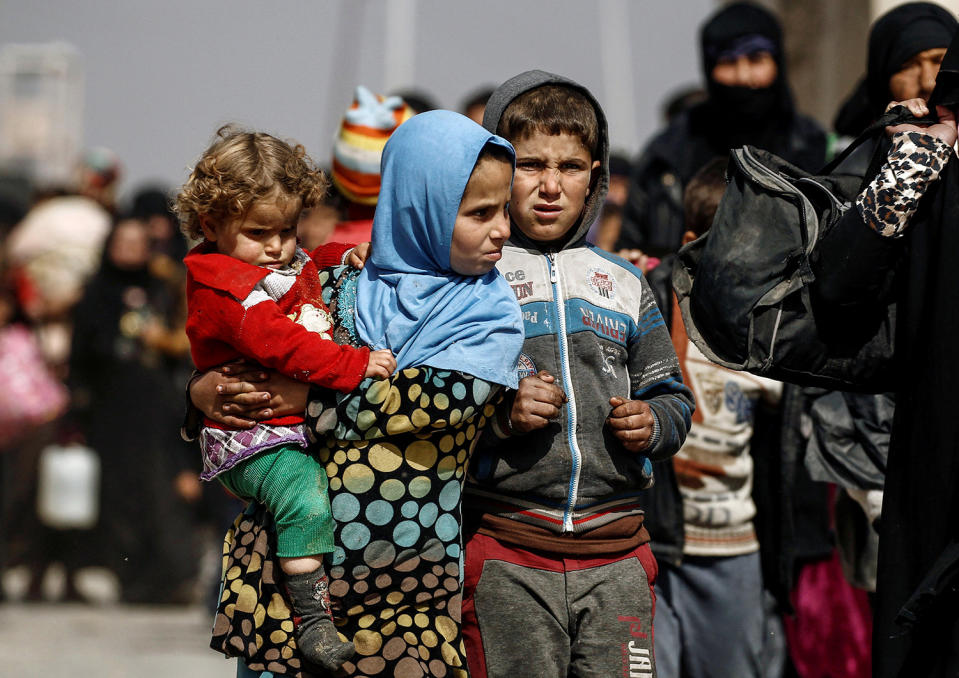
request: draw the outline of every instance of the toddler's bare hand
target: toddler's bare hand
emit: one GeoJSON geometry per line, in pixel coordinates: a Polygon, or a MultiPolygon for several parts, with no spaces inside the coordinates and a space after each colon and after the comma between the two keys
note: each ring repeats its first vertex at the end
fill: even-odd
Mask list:
{"type": "Polygon", "coordinates": [[[350,266],[357,269],[362,269],[369,256],[371,249],[371,242],[365,242],[357,245],[349,252],[346,263],[350,266]]]}
{"type": "Polygon", "coordinates": [[[629,452],[641,452],[649,446],[655,420],[650,408],[646,402],[638,400],[631,400],[620,397],[611,397],[609,402],[613,409],[607,419],[609,425],[614,435],[629,452]]]}
{"type": "Polygon", "coordinates": [[[396,369],[396,361],[391,351],[386,348],[381,350],[371,351],[368,365],[365,373],[365,377],[373,377],[379,379],[388,378],[396,369]]]}
{"type": "Polygon", "coordinates": [[[565,393],[555,382],[555,377],[547,371],[541,371],[536,374],[524,378],[520,382],[510,415],[510,421],[513,431],[517,433],[527,433],[544,427],[552,420],[559,416],[561,407],[568,401],[565,393]]]}

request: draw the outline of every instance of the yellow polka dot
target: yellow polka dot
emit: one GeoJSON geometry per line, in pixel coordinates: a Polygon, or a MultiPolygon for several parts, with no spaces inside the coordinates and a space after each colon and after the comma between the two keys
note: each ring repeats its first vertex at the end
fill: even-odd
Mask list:
{"type": "Polygon", "coordinates": [[[431,468],[435,465],[437,456],[437,451],[434,445],[428,441],[417,441],[412,443],[406,448],[405,455],[406,461],[410,466],[419,471],[423,471],[431,468]]]}
{"type": "Polygon", "coordinates": [[[467,427],[466,434],[467,438],[472,439],[476,434],[476,430],[475,426],[471,424],[467,427]]]}
{"type": "Polygon", "coordinates": [[[236,603],[236,609],[241,612],[248,613],[252,613],[255,609],[257,602],[257,593],[255,588],[249,585],[244,585],[239,592],[236,603]]]}
{"type": "Polygon", "coordinates": [[[372,467],[378,471],[385,473],[389,473],[395,471],[401,464],[403,459],[403,455],[395,445],[389,444],[374,444],[369,451],[369,462],[372,467]]]}
{"type": "Polygon", "coordinates": [[[360,630],[354,635],[353,640],[356,652],[362,655],[369,656],[378,652],[382,646],[382,637],[378,632],[366,630],[360,630]]]}
{"type": "Polygon", "coordinates": [[[233,593],[237,594],[242,589],[243,585],[243,581],[239,579],[234,579],[230,584],[230,589],[233,593]]]}
{"type": "Polygon", "coordinates": [[[401,480],[394,478],[389,478],[382,482],[379,489],[381,496],[388,501],[395,501],[402,497],[406,491],[406,486],[401,480]]]}
{"type": "Polygon", "coordinates": [[[356,617],[361,615],[366,609],[361,605],[357,605],[347,610],[347,616],[352,617],[356,617]]]}
{"type": "Polygon", "coordinates": [[[439,643],[437,635],[433,631],[429,630],[425,630],[421,635],[421,640],[424,646],[432,648],[436,646],[439,643]]]}
{"type": "Polygon", "coordinates": [[[294,630],[294,625],[292,620],[285,620],[280,624],[280,628],[288,633],[292,633],[294,630]]]}
{"type": "Polygon", "coordinates": [[[440,410],[446,410],[449,406],[449,399],[447,395],[443,393],[438,393],[434,395],[433,402],[435,407],[440,410]]]}
{"type": "Polygon", "coordinates": [[[367,390],[365,398],[368,402],[374,405],[378,405],[385,401],[390,391],[390,380],[381,380],[371,385],[367,390]]]}
{"type": "Polygon", "coordinates": [[[461,665],[459,656],[455,649],[448,643],[444,642],[441,646],[441,655],[446,663],[455,666],[461,665]]]}
{"type": "Polygon", "coordinates": [[[445,455],[439,462],[437,466],[437,474],[440,480],[447,480],[453,476],[456,468],[456,459],[451,455],[445,455]]]}
{"type": "Polygon", "coordinates": [[[450,411],[449,420],[451,425],[456,425],[460,422],[462,418],[462,412],[458,409],[454,409],[450,411]]]}
{"type": "Polygon", "coordinates": [[[224,614],[227,616],[232,618],[235,611],[235,605],[233,604],[228,604],[224,609],[224,614]]]}
{"type": "Polygon", "coordinates": [[[430,654],[428,648],[421,646],[418,649],[420,658],[424,661],[428,659],[430,654]]]}
{"type": "Polygon", "coordinates": [[[342,450],[337,450],[333,456],[333,461],[337,464],[342,465],[346,460],[346,453],[342,450]]]}
{"type": "Polygon", "coordinates": [[[405,627],[410,627],[413,622],[413,618],[408,614],[402,614],[397,617],[396,621],[398,625],[405,627]]]}
{"type": "Polygon", "coordinates": [[[398,411],[404,402],[402,396],[397,388],[391,387],[385,402],[380,409],[387,415],[393,415],[398,411]]]}
{"type": "Polygon", "coordinates": [[[395,631],[397,626],[395,622],[389,622],[384,625],[381,629],[383,636],[391,636],[395,631]]]}
{"type": "MultiPolygon", "coordinates": [[[[274,593],[267,607],[267,615],[273,619],[284,619],[290,616],[290,609],[283,597],[277,593],[274,593]]],[[[292,632],[292,628],[288,630],[292,632]]],[[[292,627],[292,622],[290,622],[291,627],[292,627]]]]}
{"type": "Polygon", "coordinates": [[[263,647],[262,646],[264,642],[263,636],[261,634],[257,633],[256,635],[255,633],[255,645],[258,650],[263,647]]]}
{"type": "Polygon", "coordinates": [[[457,462],[461,464],[465,463],[467,456],[467,452],[464,450],[460,450],[456,457],[457,462]]]}
{"type": "Polygon", "coordinates": [[[259,571],[262,566],[262,557],[258,552],[253,552],[249,563],[247,567],[247,571],[251,573],[259,571]]]}
{"type": "Polygon", "coordinates": [[[393,435],[409,431],[412,426],[409,418],[405,415],[396,415],[389,418],[386,424],[386,430],[388,434],[393,435]]]}
{"type": "Polygon", "coordinates": [[[408,398],[411,402],[418,399],[422,393],[422,388],[420,384],[413,384],[408,391],[408,398]]]}
{"type": "Polygon", "coordinates": [[[414,623],[420,628],[424,628],[428,625],[429,621],[428,617],[424,614],[420,613],[414,617],[414,623]]]}
{"type": "Polygon", "coordinates": [[[222,593],[221,597],[220,602],[224,602],[232,597],[232,592],[228,589],[230,588],[225,588],[222,593]]]}
{"type": "Polygon", "coordinates": [[[457,467],[455,474],[456,478],[460,479],[463,475],[463,471],[464,473],[463,467],[457,467]]]}
{"type": "Polygon", "coordinates": [[[411,416],[411,421],[413,426],[421,428],[429,425],[430,421],[429,414],[422,409],[415,409],[411,416]]]}
{"type": "Polygon", "coordinates": [[[350,449],[347,453],[347,457],[350,461],[355,462],[359,460],[361,456],[361,452],[356,449],[350,449]]]}
{"type": "Polygon", "coordinates": [[[279,630],[274,630],[270,635],[271,643],[276,644],[282,644],[286,642],[287,638],[287,634],[283,631],[279,630]]]}
{"type": "Polygon", "coordinates": [[[451,618],[441,615],[436,618],[435,625],[436,628],[447,641],[451,641],[456,637],[457,627],[451,618]]]}
{"type": "Polygon", "coordinates": [[[280,649],[281,655],[284,659],[290,659],[293,655],[293,649],[287,645],[280,649]]]}
{"type": "Polygon", "coordinates": [[[407,632],[403,634],[403,638],[409,645],[413,646],[417,645],[418,640],[416,636],[413,632],[407,632]]]}
{"type": "Polygon", "coordinates": [[[386,599],[389,604],[394,605],[398,604],[403,598],[402,592],[394,591],[386,595],[386,599]]]}
{"type": "Polygon", "coordinates": [[[376,621],[376,617],[372,614],[368,614],[360,618],[357,623],[362,628],[368,628],[376,621]]]}
{"type": "Polygon", "coordinates": [[[385,620],[392,618],[395,614],[395,610],[391,608],[384,608],[380,613],[380,618],[385,620]]]}
{"type": "Polygon", "coordinates": [[[465,436],[463,432],[459,432],[458,434],[457,432],[455,439],[457,446],[463,446],[465,442],[465,436]]]}
{"type": "Polygon", "coordinates": [[[430,399],[429,395],[424,393],[420,397],[419,402],[419,406],[424,409],[429,407],[431,399],[430,399]]]}
{"type": "Polygon", "coordinates": [[[262,626],[266,616],[266,608],[260,603],[258,603],[254,612],[254,624],[256,628],[262,626]]]}
{"type": "Polygon", "coordinates": [[[342,486],[342,480],[338,477],[334,477],[329,479],[329,488],[334,491],[338,491],[342,486]]]}
{"type": "Polygon", "coordinates": [[[229,569],[225,576],[229,580],[233,580],[237,579],[240,575],[242,571],[239,566],[234,566],[229,569]]]}
{"type": "Polygon", "coordinates": [[[376,480],[373,471],[367,466],[363,464],[353,464],[346,468],[343,474],[343,483],[347,490],[353,493],[358,494],[365,492],[371,488],[376,480]]]}
{"type": "Polygon", "coordinates": [[[454,438],[450,435],[444,435],[440,440],[438,444],[439,449],[445,453],[449,453],[453,449],[454,445],[454,438]]]}
{"type": "Polygon", "coordinates": [[[337,476],[339,472],[339,465],[334,463],[330,463],[326,465],[325,470],[328,478],[331,478],[337,476]]]}

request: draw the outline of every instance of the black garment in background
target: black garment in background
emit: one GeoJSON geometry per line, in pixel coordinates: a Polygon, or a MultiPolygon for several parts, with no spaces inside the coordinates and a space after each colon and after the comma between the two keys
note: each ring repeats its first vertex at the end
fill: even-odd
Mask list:
{"type": "Polygon", "coordinates": [[[150,275],[146,269],[123,272],[105,260],[99,272],[90,282],[76,310],[69,379],[78,408],[73,414],[88,443],[101,458],[101,504],[96,543],[103,563],[115,571],[121,583],[121,599],[129,602],[174,603],[174,592],[188,589],[198,566],[190,510],[174,492],[173,480],[177,472],[186,469],[198,472],[197,452],[179,438],[183,387],[173,383],[174,364],[144,347],[130,326],[138,318],[154,315],[167,320],[176,304],[166,283],[150,275]]]}
{"type": "Polygon", "coordinates": [[[826,138],[822,129],[812,120],[796,112],[789,88],[780,28],[777,19],[766,10],[748,3],[735,3],[720,10],[703,27],[701,34],[701,52],[709,99],[684,113],[649,142],[634,165],[630,178],[629,194],[617,248],[638,248],[651,255],[660,257],[678,250],[685,230],[682,205],[683,190],[695,172],[715,156],[727,157],[729,149],[749,144],[765,149],[810,172],[817,170],[825,161],[826,138]],[[761,89],[722,86],[711,79],[711,73],[720,53],[740,38],[749,35],[762,35],[776,46],[777,79],[770,87],[761,89]]]}
{"type": "MultiPolygon", "coordinates": [[[[801,388],[785,384],[780,407],[773,412],[758,406],[750,448],[753,465],[753,500],[756,506],[754,524],[759,542],[764,586],[775,598],[781,611],[791,612],[790,592],[801,564],[830,556],[833,546],[829,526],[827,486],[810,479],[803,462],[806,439],[801,431],[800,420],[808,403],[801,388]]],[[[656,558],[678,566],[683,558],[684,536],[683,504],[672,459],[653,463],[655,484],[643,494],[643,504],[646,514],[644,522],[652,538],[651,546],[656,558]]],[[[669,255],[646,276],[668,328],[672,326],[673,295],[671,281],[675,255],[669,255]]]]}
{"type": "Polygon", "coordinates": [[[959,355],[956,351],[959,322],[956,303],[959,292],[959,228],[959,162],[953,159],[927,194],[903,239],[884,239],[866,226],[854,208],[821,241],[819,258],[813,263],[819,297],[839,313],[885,301],[887,291],[897,297],[896,369],[890,373],[890,387],[896,391],[896,410],[888,457],[880,542],[873,642],[874,676],[880,678],[956,676],[959,671],[959,578],[954,567],[959,563],[959,430],[956,389],[959,379],[959,355]],[[927,594],[917,599],[920,589],[927,594]]]}

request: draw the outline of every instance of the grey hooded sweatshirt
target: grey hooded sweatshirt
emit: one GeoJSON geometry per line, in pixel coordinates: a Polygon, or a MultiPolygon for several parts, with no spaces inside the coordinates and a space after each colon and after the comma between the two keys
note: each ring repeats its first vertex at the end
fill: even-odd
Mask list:
{"type": "Polygon", "coordinates": [[[525,339],[518,367],[520,378],[548,369],[569,397],[558,418],[544,428],[525,435],[513,435],[496,424],[486,433],[475,451],[467,488],[466,508],[474,514],[493,514],[561,533],[583,533],[629,515],[641,514],[641,492],[653,482],[651,460],[673,456],[685,440],[694,407],[692,395],[683,383],[680,368],[659,309],[641,272],[625,260],[587,244],[584,237],[602,206],[608,187],[608,134],[604,112],[586,88],[565,78],[541,71],[527,71],[507,81],[494,92],[487,105],[483,126],[494,132],[506,107],[520,94],[545,84],[559,84],[581,91],[594,106],[599,126],[600,174],[588,196],[582,216],[565,240],[545,246],[525,236],[515,224],[497,267],[511,285],[523,310],[525,339]],[[656,418],[652,442],[642,455],[625,450],[606,425],[612,396],[645,400],[656,418]]]}

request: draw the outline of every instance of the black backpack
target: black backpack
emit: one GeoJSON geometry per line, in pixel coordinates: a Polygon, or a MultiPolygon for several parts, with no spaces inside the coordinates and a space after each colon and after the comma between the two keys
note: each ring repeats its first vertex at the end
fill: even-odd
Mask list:
{"type": "Polygon", "coordinates": [[[887,125],[918,121],[901,105],[886,113],[817,175],[812,175],[763,150],[748,146],[731,151],[727,171],[727,186],[709,232],[680,249],[672,280],[689,339],[712,361],[723,366],[795,384],[856,391],[877,391],[887,387],[894,343],[895,309],[893,304],[870,316],[824,317],[810,289],[814,277],[809,261],[819,241],[853,204],[863,185],[875,175],[885,158],[876,152],[864,177],[835,171],[862,143],[879,137],[887,125]]]}

